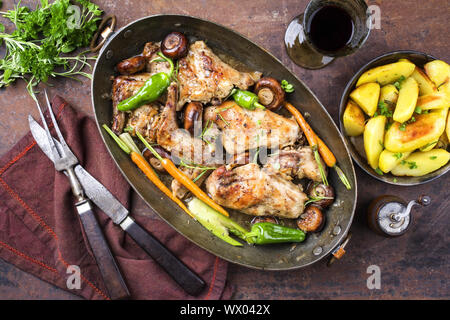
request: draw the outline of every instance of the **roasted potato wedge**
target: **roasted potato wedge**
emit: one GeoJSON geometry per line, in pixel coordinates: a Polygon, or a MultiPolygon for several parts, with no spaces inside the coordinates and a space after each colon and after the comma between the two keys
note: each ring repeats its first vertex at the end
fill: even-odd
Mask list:
{"type": "Polygon", "coordinates": [[[384,173],[388,173],[389,172],[395,167],[403,160],[407,158],[411,153],[412,152],[399,152],[395,153],[390,151],[386,149],[384,149],[381,153],[379,159],[379,167],[384,173]]]}
{"type": "Polygon", "coordinates": [[[386,148],[387,149],[393,152],[402,152],[413,151],[439,139],[440,135],[445,131],[446,113],[444,117],[443,111],[439,110],[439,112],[432,112],[427,114],[423,114],[415,116],[416,121],[407,125],[403,125],[397,122],[394,122],[391,127],[387,130],[384,143],[386,148]]]}
{"type": "Polygon", "coordinates": [[[438,141],[433,142],[426,145],[420,148],[420,151],[424,152],[429,151],[435,148],[447,149],[449,142],[448,138],[445,132],[439,137],[438,141]]]}
{"type": "Polygon", "coordinates": [[[365,117],[363,112],[353,101],[349,100],[343,115],[343,124],[347,135],[352,136],[357,136],[361,135],[364,131],[365,125],[365,117]]]}
{"type": "Polygon", "coordinates": [[[450,159],[450,153],[443,149],[434,149],[427,152],[416,152],[412,153],[409,157],[402,161],[396,167],[392,169],[391,173],[398,176],[422,176],[434,171],[438,169],[447,164],[450,159]]]}
{"type": "Polygon", "coordinates": [[[440,137],[437,144],[436,144],[435,148],[446,149],[448,148],[450,142],[446,133],[445,131],[440,137]]]}
{"type": "Polygon", "coordinates": [[[383,150],[384,140],[384,135],[386,122],[387,118],[384,116],[378,116],[370,119],[367,123],[365,127],[364,134],[364,147],[367,159],[370,166],[375,170],[379,167],[379,157],[383,150]]]}
{"type": "Polygon", "coordinates": [[[405,122],[410,119],[415,110],[419,92],[418,84],[417,81],[410,77],[403,81],[400,89],[396,106],[393,116],[394,120],[401,123],[405,122]]]}
{"type": "Polygon", "coordinates": [[[413,72],[416,66],[413,63],[404,61],[397,62],[373,68],[363,73],[357,82],[356,87],[358,87],[366,83],[376,82],[383,86],[387,84],[391,83],[398,79],[402,77],[408,78],[413,72]]]}
{"type": "Polygon", "coordinates": [[[438,143],[438,140],[427,144],[419,149],[422,152],[426,152],[431,150],[435,148],[438,143]]]}
{"type": "Polygon", "coordinates": [[[440,92],[436,92],[436,93],[429,94],[422,96],[420,96],[417,100],[417,107],[419,107],[423,110],[437,109],[448,108],[450,105],[450,100],[448,100],[447,95],[444,93],[440,92]]]}
{"type": "Polygon", "coordinates": [[[398,96],[399,92],[395,86],[391,84],[389,84],[382,87],[381,88],[380,93],[379,102],[383,102],[387,103],[390,106],[395,106],[396,103],[398,99],[398,96]]]}
{"type": "Polygon", "coordinates": [[[415,79],[418,84],[419,88],[419,95],[426,95],[434,93],[437,91],[437,87],[435,85],[429,78],[420,68],[416,66],[415,70],[413,72],[410,77],[414,79],[415,79]]]}
{"type": "Polygon", "coordinates": [[[450,116],[448,115],[447,114],[446,130],[446,134],[449,141],[450,141],[450,116]]]}
{"type": "Polygon", "coordinates": [[[448,81],[447,81],[438,88],[438,92],[441,93],[445,94],[448,100],[450,101],[450,80],[448,81]]]}
{"type": "Polygon", "coordinates": [[[350,97],[362,108],[367,115],[372,116],[375,112],[377,108],[380,91],[380,84],[372,82],[371,83],[367,83],[360,86],[350,93],[350,97]]]}
{"type": "Polygon", "coordinates": [[[441,84],[442,84],[450,79],[450,65],[449,65],[445,62],[441,60],[433,60],[424,65],[424,67],[425,71],[428,76],[434,83],[438,88],[441,84]]]}

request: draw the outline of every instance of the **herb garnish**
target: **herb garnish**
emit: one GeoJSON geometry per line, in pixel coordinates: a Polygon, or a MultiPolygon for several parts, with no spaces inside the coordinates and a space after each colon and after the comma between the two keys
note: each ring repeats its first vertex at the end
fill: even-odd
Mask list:
{"type": "Polygon", "coordinates": [[[416,119],[413,115],[410,120],[407,121],[400,124],[399,129],[401,131],[405,131],[406,129],[406,125],[409,124],[413,123],[417,120],[416,119]]]}
{"type": "Polygon", "coordinates": [[[180,165],[185,167],[195,169],[212,170],[216,169],[216,167],[208,167],[198,164],[196,164],[192,162],[186,163],[187,162],[183,159],[180,159],[180,165]]]}
{"type": "Polygon", "coordinates": [[[404,153],[398,152],[396,153],[394,153],[393,156],[398,160],[402,158],[403,154],[404,153]]]}
{"type": "Polygon", "coordinates": [[[400,90],[401,86],[401,82],[403,82],[406,78],[402,75],[394,84],[394,86],[398,89],[396,90],[400,90]]]}
{"type": "Polygon", "coordinates": [[[87,51],[71,56],[65,55],[79,48],[88,46],[97,28],[97,23],[102,12],[96,5],[87,0],[75,0],[82,8],[78,19],[76,10],[68,0],[57,0],[50,4],[48,0],[41,0],[40,5],[33,10],[21,5],[21,1],[11,10],[0,13],[14,24],[15,30],[10,34],[5,32],[4,24],[0,24],[0,44],[5,43],[6,49],[5,55],[0,61],[0,68],[3,72],[0,76],[0,87],[6,87],[18,79],[22,79],[27,82],[27,89],[31,96],[36,100],[34,88],[42,81],[47,82],[49,78],[59,76],[72,78],[77,75],[91,78],[90,74],[82,71],[85,66],[91,66],[87,61],[96,59],[86,55],[87,51]]]}
{"type": "Polygon", "coordinates": [[[209,167],[198,164],[192,163],[193,162],[187,163],[186,162],[186,161],[182,159],[180,159],[180,166],[182,166],[193,169],[199,169],[203,171],[195,178],[191,181],[195,182],[199,179],[209,170],[214,170],[217,168],[215,167],[209,167]]]}
{"type": "Polygon", "coordinates": [[[200,138],[209,145],[210,143],[211,145],[211,141],[210,141],[206,139],[207,133],[212,127],[213,125],[209,118],[202,132],[199,136],[199,138],[200,138]]]}
{"type": "Polygon", "coordinates": [[[411,161],[406,163],[409,165],[409,169],[414,169],[418,167],[416,163],[417,162],[411,162],[411,161]]]}
{"type": "Polygon", "coordinates": [[[229,126],[229,124],[220,113],[216,114],[218,115],[220,119],[224,122],[225,126],[229,126]]]}
{"type": "Polygon", "coordinates": [[[133,132],[134,130],[135,129],[131,126],[128,126],[124,128],[123,131],[126,132],[133,132]]]}
{"type": "Polygon", "coordinates": [[[290,93],[294,91],[295,90],[292,84],[291,84],[286,80],[282,80],[281,83],[281,87],[285,92],[290,93]]]}
{"type": "Polygon", "coordinates": [[[309,197],[308,201],[306,201],[304,205],[305,207],[309,204],[312,203],[326,199],[330,199],[331,200],[335,198],[331,197],[320,196],[314,197],[314,196],[310,198],[309,197]]]}
{"type": "Polygon", "coordinates": [[[385,126],[385,129],[386,131],[392,126],[393,122],[387,122],[385,126]]]}
{"type": "Polygon", "coordinates": [[[409,167],[409,169],[414,169],[418,167],[416,163],[417,162],[411,161],[402,160],[401,163],[401,165],[406,165],[406,163],[409,167]]]}
{"type": "Polygon", "coordinates": [[[439,141],[437,140],[432,142],[431,142],[425,145],[421,148],[422,150],[425,149],[430,146],[437,143],[439,141]]]}
{"type": "Polygon", "coordinates": [[[392,117],[393,113],[392,112],[389,108],[387,104],[385,102],[381,101],[378,105],[378,110],[377,114],[386,116],[387,118],[392,117]]]}

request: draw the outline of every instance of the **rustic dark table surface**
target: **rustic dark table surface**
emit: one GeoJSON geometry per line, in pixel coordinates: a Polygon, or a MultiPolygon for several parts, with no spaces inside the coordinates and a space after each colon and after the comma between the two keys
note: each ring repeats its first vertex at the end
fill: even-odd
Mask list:
{"type": "MultiPolygon", "coordinates": [[[[450,299],[450,272],[449,219],[447,215],[450,211],[449,174],[425,185],[410,187],[397,187],[388,185],[371,178],[355,165],[359,189],[357,208],[351,230],[353,236],[346,249],[347,253],[341,260],[329,267],[322,261],[303,269],[286,272],[264,272],[230,264],[228,280],[235,288],[234,299],[397,299],[450,299]],[[414,222],[406,234],[400,238],[389,239],[376,235],[367,226],[365,215],[367,206],[373,198],[383,194],[394,194],[410,201],[422,194],[430,195],[433,203],[425,209],[413,209],[414,222]],[[368,268],[376,264],[381,270],[381,288],[371,290],[367,288],[368,268]]],[[[96,0],[106,14],[116,14],[119,28],[138,18],[153,14],[168,13],[192,15],[213,21],[240,32],[275,55],[311,88],[337,122],[339,100],[346,83],[362,64],[383,53],[401,49],[411,49],[425,52],[450,62],[450,44],[449,31],[450,2],[446,0],[367,1],[381,8],[381,29],[372,31],[364,47],[353,55],[336,60],[330,65],[320,70],[313,71],[300,68],[290,61],[283,44],[284,31],[291,19],[304,10],[308,0],[265,1],[161,0],[146,1],[138,0],[96,0]]],[[[37,119],[38,114],[32,100],[26,92],[24,83],[19,83],[5,90],[0,90],[0,156],[6,153],[28,130],[27,114],[31,114],[37,119]]],[[[0,260],[0,299],[77,299],[78,297],[50,285],[0,260]]],[[[50,95],[59,94],[75,107],[92,115],[89,81],[58,80],[50,90],[50,95]]],[[[132,214],[151,214],[143,201],[133,194],[132,214]]],[[[4,1],[2,10],[12,8],[12,1],[4,1]]],[[[34,6],[38,1],[21,1],[34,6]]]]}

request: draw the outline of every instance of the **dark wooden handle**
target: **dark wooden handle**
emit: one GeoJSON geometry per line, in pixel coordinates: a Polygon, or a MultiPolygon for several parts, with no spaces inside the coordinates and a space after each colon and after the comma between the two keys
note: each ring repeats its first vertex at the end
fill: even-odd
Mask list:
{"type": "Polygon", "coordinates": [[[114,258],[99,226],[89,201],[85,201],[77,204],[77,209],[84,228],[84,231],[86,235],[102,276],[110,298],[114,300],[128,298],[130,294],[125,283],[114,258]]]}
{"type": "Polygon", "coordinates": [[[145,230],[131,218],[127,217],[121,224],[121,226],[136,242],[140,246],[190,295],[195,296],[199,295],[203,290],[205,283],[198,275],[191,270],[180,260],[162,244],[155,238],[145,230]]]}

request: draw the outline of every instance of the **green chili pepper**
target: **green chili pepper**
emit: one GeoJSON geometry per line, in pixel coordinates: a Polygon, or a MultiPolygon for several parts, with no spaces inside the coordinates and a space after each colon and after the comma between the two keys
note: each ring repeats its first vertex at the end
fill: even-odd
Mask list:
{"type": "Polygon", "coordinates": [[[255,94],[249,91],[234,89],[235,91],[232,95],[233,98],[238,105],[242,107],[250,110],[254,110],[255,108],[264,109],[266,108],[263,105],[258,102],[258,96],[255,94]]]}
{"type": "Polygon", "coordinates": [[[137,108],[145,104],[152,102],[156,100],[160,97],[170,84],[172,75],[174,70],[174,65],[172,60],[166,57],[160,52],[157,54],[159,55],[170,64],[170,70],[169,74],[164,72],[160,72],[150,77],[138,91],[136,94],[120,102],[117,106],[118,110],[123,111],[129,111],[137,108]]]}
{"type": "Polygon", "coordinates": [[[271,223],[263,222],[259,223],[256,223],[252,226],[251,231],[245,234],[245,238],[248,243],[255,244],[268,244],[275,243],[296,242],[300,242],[304,241],[305,237],[305,233],[299,229],[295,229],[271,223]]]}

